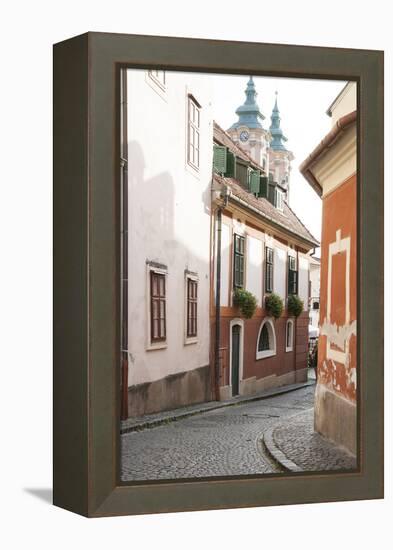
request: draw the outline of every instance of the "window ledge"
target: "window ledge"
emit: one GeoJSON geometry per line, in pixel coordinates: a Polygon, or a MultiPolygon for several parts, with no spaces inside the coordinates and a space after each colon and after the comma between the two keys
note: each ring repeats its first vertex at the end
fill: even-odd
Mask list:
{"type": "Polygon", "coordinates": [[[198,343],[198,338],[196,337],[191,337],[189,338],[185,338],[184,345],[187,345],[194,344],[198,343]]]}
{"type": "Polygon", "coordinates": [[[277,355],[275,350],[267,350],[265,351],[257,352],[256,357],[257,360],[263,359],[277,355]]]}
{"type": "Polygon", "coordinates": [[[146,351],[151,351],[160,349],[164,349],[168,347],[167,342],[159,342],[150,344],[146,347],[146,351]]]}
{"type": "Polygon", "coordinates": [[[290,352],[293,351],[293,347],[286,347],[286,352],[290,352]]]}

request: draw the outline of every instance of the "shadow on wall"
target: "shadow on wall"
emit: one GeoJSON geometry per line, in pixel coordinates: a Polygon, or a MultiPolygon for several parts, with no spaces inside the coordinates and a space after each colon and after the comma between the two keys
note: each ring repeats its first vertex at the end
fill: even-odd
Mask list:
{"type": "MultiPolygon", "coordinates": [[[[191,191],[175,189],[174,180],[170,171],[164,171],[150,178],[146,178],[147,167],[144,153],[139,141],[133,140],[128,143],[128,183],[129,205],[128,227],[129,239],[129,281],[130,295],[134,285],[140,284],[140,278],[145,278],[145,260],[167,264],[171,279],[168,290],[176,278],[176,288],[182,288],[181,295],[177,297],[181,302],[182,312],[184,305],[183,291],[184,270],[189,269],[194,272],[197,266],[201,282],[209,278],[210,267],[208,263],[210,242],[208,237],[206,241],[206,254],[204,259],[195,253],[195,247],[187,246],[179,233],[179,228],[186,223],[195,228],[200,218],[200,211],[194,220],[189,202],[195,195],[195,186],[191,191]],[[138,264],[142,264],[140,256],[144,256],[143,265],[133,265],[133,253],[138,250],[138,264]],[[177,266],[178,272],[174,271],[173,266],[177,266]],[[140,251],[145,247],[145,252],[140,251]]],[[[132,327],[146,325],[146,299],[145,292],[138,292],[133,301],[129,316],[130,331],[129,338],[129,387],[147,382],[152,379],[152,366],[143,353],[135,353],[135,349],[141,346],[134,340],[132,327]]],[[[206,216],[210,215],[211,193],[211,182],[196,179],[190,183],[203,187],[198,193],[199,203],[195,205],[195,209],[202,209],[206,216]]],[[[172,318],[168,328],[168,338],[179,338],[183,347],[184,321],[184,314],[172,318]]],[[[172,363],[161,367],[167,375],[182,371],[172,363]]],[[[204,317],[209,320],[209,291],[204,302],[204,317]]],[[[154,158],[154,142],[148,156],[154,158]]],[[[169,359],[170,354],[164,352],[161,360],[169,359]]],[[[183,184],[188,185],[189,179],[185,178],[183,184]]],[[[157,147],[163,145],[158,142],[157,147]]]]}

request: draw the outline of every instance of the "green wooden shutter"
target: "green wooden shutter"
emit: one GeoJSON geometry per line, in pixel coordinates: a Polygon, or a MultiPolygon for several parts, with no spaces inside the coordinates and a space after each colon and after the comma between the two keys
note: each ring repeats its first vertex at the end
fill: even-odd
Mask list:
{"type": "Polygon", "coordinates": [[[247,177],[248,179],[248,170],[247,166],[237,160],[236,165],[236,178],[243,186],[247,188],[248,186],[247,177]]]}
{"type": "Polygon", "coordinates": [[[236,178],[236,158],[234,154],[230,151],[228,149],[227,154],[227,163],[225,175],[227,177],[231,177],[236,178]]]}
{"type": "Polygon", "coordinates": [[[264,176],[261,176],[260,178],[260,182],[259,197],[262,197],[267,198],[268,190],[268,178],[264,176]]]}
{"type": "Polygon", "coordinates": [[[219,173],[220,174],[225,174],[227,169],[227,151],[226,147],[222,146],[214,145],[213,165],[214,171],[219,173]]]}
{"type": "Polygon", "coordinates": [[[288,294],[297,294],[298,276],[296,268],[296,261],[294,257],[293,256],[289,256],[288,260],[288,294]]]}
{"type": "Polygon", "coordinates": [[[288,295],[293,294],[293,273],[294,273],[290,268],[288,271],[288,295]]]}
{"type": "Polygon", "coordinates": [[[258,195],[260,190],[260,174],[259,170],[252,170],[251,172],[250,170],[249,181],[249,191],[255,195],[258,195]]]}

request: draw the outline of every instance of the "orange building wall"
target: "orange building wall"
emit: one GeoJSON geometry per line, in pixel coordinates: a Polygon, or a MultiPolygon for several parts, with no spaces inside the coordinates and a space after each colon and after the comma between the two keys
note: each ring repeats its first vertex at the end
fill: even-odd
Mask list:
{"type": "Polygon", "coordinates": [[[321,269],[320,329],[318,356],[318,383],[323,385],[352,402],[356,402],[356,320],[357,316],[356,275],[356,175],[353,175],[339,187],[323,198],[321,269]],[[331,283],[330,288],[331,304],[330,323],[327,317],[328,298],[329,288],[328,274],[329,256],[329,244],[336,242],[338,229],[341,231],[341,239],[350,238],[349,283],[349,324],[346,320],[346,258],[347,252],[340,252],[331,256],[331,283]],[[343,352],[343,339],[348,341],[348,351],[345,363],[328,358],[327,348],[328,340],[332,351],[343,352]]]}

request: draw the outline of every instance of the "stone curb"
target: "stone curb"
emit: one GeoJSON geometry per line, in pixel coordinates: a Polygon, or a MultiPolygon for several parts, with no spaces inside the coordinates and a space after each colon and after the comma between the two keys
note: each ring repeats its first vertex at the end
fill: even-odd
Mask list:
{"type": "MultiPolygon", "coordinates": [[[[263,443],[266,450],[272,459],[280,466],[285,470],[291,472],[303,472],[304,470],[286,456],[275,443],[273,435],[275,430],[279,427],[280,424],[274,426],[263,434],[263,443]]],[[[300,415],[307,411],[303,411],[300,413],[292,416],[292,418],[300,415]]]]}
{"type": "Polygon", "coordinates": [[[177,413],[173,410],[173,416],[167,416],[160,418],[150,420],[121,428],[119,433],[122,435],[133,432],[136,432],[156,427],[200,414],[213,411],[221,408],[240,405],[242,404],[265,399],[275,396],[295,391],[304,387],[315,385],[315,381],[307,381],[307,382],[289,385],[278,388],[267,390],[261,394],[240,399],[228,401],[218,402],[211,406],[207,406],[194,410],[177,413]]]}

